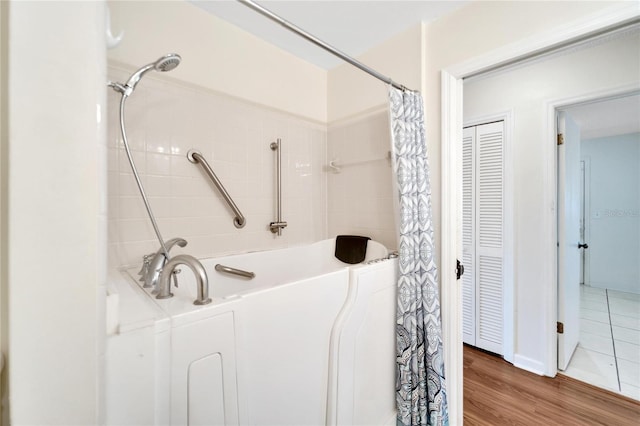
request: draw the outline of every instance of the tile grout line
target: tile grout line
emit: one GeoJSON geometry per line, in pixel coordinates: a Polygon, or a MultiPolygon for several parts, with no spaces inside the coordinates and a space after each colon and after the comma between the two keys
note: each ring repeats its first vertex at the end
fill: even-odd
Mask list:
{"type": "Polygon", "coordinates": [[[613,349],[613,353],[616,371],[617,380],[618,386],[618,391],[621,392],[621,387],[619,370],[616,349],[615,341],[613,333],[613,328],[611,318],[611,313],[609,304],[609,300],[608,289],[605,289],[605,293],[607,305],[607,314],[608,312],[610,330],[613,349]]]}

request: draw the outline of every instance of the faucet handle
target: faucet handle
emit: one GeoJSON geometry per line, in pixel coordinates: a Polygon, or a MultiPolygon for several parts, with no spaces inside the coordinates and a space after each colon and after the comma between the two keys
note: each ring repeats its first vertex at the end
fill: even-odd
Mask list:
{"type": "Polygon", "coordinates": [[[141,268],[138,274],[141,278],[138,280],[141,282],[145,282],[145,277],[148,271],[152,259],[154,255],[154,253],[151,254],[143,256],[143,263],[141,268]]]}
{"type": "Polygon", "coordinates": [[[175,268],[172,274],[173,285],[177,288],[179,288],[177,275],[181,273],[183,271],[180,269],[175,268]]]}

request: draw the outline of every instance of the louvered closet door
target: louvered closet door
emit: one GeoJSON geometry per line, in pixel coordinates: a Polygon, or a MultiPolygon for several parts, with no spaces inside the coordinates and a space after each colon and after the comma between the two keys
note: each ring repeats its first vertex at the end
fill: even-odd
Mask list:
{"type": "Polygon", "coordinates": [[[465,342],[494,353],[503,354],[503,257],[504,165],[504,122],[496,122],[465,129],[463,141],[463,255],[466,270],[470,274],[463,283],[463,326],[465,342]]]}
{"type": "Polygon", "coordinates": [[[475,346],[476,342],[476,306],[475,265],[475,217],[473,200],[475,195],[474,180],[475,164],[476,127],[472,127],[463,129],[463,141],[462,152],[463,170],[462,183],[463,187],[462,214],[462,262],[466,271],[462,276],[463,310],[463,342],[475,346]]]}

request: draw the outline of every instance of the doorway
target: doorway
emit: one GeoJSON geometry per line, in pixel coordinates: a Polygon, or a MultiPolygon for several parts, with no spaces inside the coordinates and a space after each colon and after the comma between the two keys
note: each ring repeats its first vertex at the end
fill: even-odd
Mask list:
{"type": "MultiPolygon", "coordinates": [[[[573,160],[579,186],[573,199],[583,213],[583,218],[570,225],[575,233],[584,233],[577,248],[568,243],[567,250],[582,251],[584,261],[574,260],[574,283],[562,283],[561,271],[567,268],[566,261],[559,257],[558,310],[559,322],[568,311],[577,313],[576,318],[568,320],[579,330],[575,337],[576,348],[569,359],[563,360],[563,350],[567,351],[563,334],[558,334],[558,368],[566,375],[635,399],[640,401],[640,261],[640,154],[640,96],[636,91],[611,98],[602,98],[576,105],[561,107],[561,113],[573,118],[579,131],[578,144],[579,158],[573,160]],[[573,297],[562,296],[567,286],[573,287],[573,297]],[[583,280],[577,279],[581,265],[584,269],[583,280]]],[[[564,156],[558,155],[558,199],[562,196],[564,173],[560,172],[564,156]]],[[[558,237],[562,241],[563,233],[562,218],[568,217],[562,210],[559,202],[558,237]]]]}
{"type": "MultiPolygon", "coordinates": [[[[461,153],[459,149],[463,125],[463,80],[508,63],[513,63],[549,50],[623,25],[638,18],[638,12],[629,8],[622,12],[600,13],[587,21],[571,23],[561,29],[547,32],[544,36],[500,48],[465,61],[453,64],[442,70],[442,148],[442,193],[441,228],[443,237],[441,243],[443,318],[443,328],[446,363],[449,368],[451,422],[462,423],[462,323],[461,288],[456,284],[455,263],[461,256],[461,187],[458,177],[461,171],[461,153]]],[[[555,192],[554,149],[550,146],[540,148],[545,161],[540,166],[544,175],[541,179],[544,188],[544,199],[541,205],[546,211],[535,219],[551,232],[539,234],[540,244],[551,255],[539,264],[540,271],[531,274],[539,278],[536,290],[544,304],[542,312],[537,313],[540,324],[535,325],[540,336],[526,347],[517,346],[521,354],[514,354],[514,364],[526,365],[529,370],[553,377],[556,373],[556,349],[555,322],[557,311],[555,288],[556,266],[555,254],[556,240],[554,218],[555,192]],[[534,360],[521,352],[532,348],[542,351],[543,355],[534,360]]],[[[555,104],[550,101],[545,107],[548,112],[536,122],[543,135],[539,140],[550,140],[555,136],[554,113],[555,104]]],[[[621,91],[626,91],[638,84],[620,83],[616,88],[621,91]]],[[[523,299],[522,311],[529,310],[528,299],[519,294],[516,299],[523,299]]],[[[514,321],[514,328],[520,327],[521,321],[514,321]]]]}

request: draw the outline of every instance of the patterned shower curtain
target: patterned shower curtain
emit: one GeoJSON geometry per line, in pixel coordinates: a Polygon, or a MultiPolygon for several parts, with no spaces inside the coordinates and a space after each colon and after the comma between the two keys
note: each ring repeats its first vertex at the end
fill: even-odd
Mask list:
{"type": "Polygon", "coordinates": [[[431,212],[431,191],[429,183],[424,121],[423,100],[419,92],[403,91],[390,87],[390,115],[394,169],[396,178],[400,211],[399,224],[400,237],[399,244],[399,268],[396,335],[396,403],[398,412],[397,425],[448,425],[448,417],[444,369],[438,279],[434,255],[434,237],[431,212]]]}

